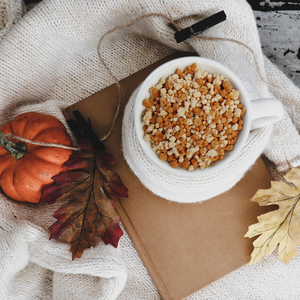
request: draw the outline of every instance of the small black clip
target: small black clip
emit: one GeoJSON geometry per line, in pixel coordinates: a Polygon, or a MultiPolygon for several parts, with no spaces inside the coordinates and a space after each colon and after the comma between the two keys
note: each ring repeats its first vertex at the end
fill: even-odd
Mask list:
{"type": "Polygon", "coordinates": [[[89,125],[81,114],[78,110],[74,110],[73,113],[78,123],[72,120],[69,120],[68,123],[72,130],[74,130],[81,138],[84,134],[84,136],[89,139],[92,144],[93,144],[96,150],[101,151],[107,149],[92,129],[90,125],[89,125]]]}
{"type": "Polygon", "coordinates": [[[205,19],[200,21],[189,27],[175,33],[174,35],[177,42],[178,43],[179,43],[187,39],[192,35],[195,35],[222,22],[222,21],[226,20],[226,15],[224,11],[221,11],[205,19]]]}

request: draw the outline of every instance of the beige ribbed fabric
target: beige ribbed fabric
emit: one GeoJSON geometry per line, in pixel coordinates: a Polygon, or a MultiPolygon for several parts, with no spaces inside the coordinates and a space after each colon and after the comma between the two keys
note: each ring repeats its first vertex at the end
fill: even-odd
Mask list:
{"type": "MultiPolygon", "coordinates": [[[[264,78],[273,85],[280,83],[277,87],[270,88],[259,78],[252,54],[247,48],[232,42],[206,41],[195,38],[179,45],[173,39],[174,32],[164,19],[157,17],[147,18],[130,28],[107,37],[101,49],[104,58],[108,66],[120,80],[177,50],[191,51],[196,50],[199,54],[219,61],[236,72],[244,83],[252,99],[274,95],[282,100],[286,108],[286,115],[283,121],[273,126],[252,132],[245,150],[233,164],[230,173],[237,182],[262,152],[268,157],[270,170],[280,179],[281,172],[299,164],[298,150],[300,145],[298,133],[300,126],[299,90],[272,64],[262,55],[253,12],[245,0],[184,1],[178,0],[114,0],[110,1],[98,0],[44,0],[29,11],[14,25],[10,25],[8,30],[0,32],[4,37],[0,43],[0,119],[2,124],[22,112],[34,110],[55,115],[66,124],[60,110],[114,83],[107,71],[99,61],[96,50],[99,39],[106,31],[129,22],[140,16],[151,12],[164,13],[184,27],[221,10],[226,12],[228,20],[204,32],[205,36],[225,37],[237,40],[249,46],[254,52],[264,78]]],[[[91,299],[146,300],[161,299],[126,233],[121,239],[118,250],[102,244],[86,251],[80,260],[71,261],[69,246],[48,240],[47,228],[55,221],[51,216],[60,205],[40,206],[19,204],[0,196],[0,299],[91,299]]],[[[300,258],[295,258],[287,268],[278,261],[275,254],[256,265],[243,267],[212,284],[188,299],[298,299],[300,291],[300,258]]],[[[125,111],[123,129],[128,128],[129,137],[123,136],[124,150],[127,161],[144,183],[142,173],[146,159],[140,151],[135,159],[130,141],[136,142],[131,125],[131,101],[125,111]],[[135,165],[138,160],[140,166],[135,165]]],[[[0,2],[2,16],[9,5],[17,7],[22,3],[9,0],[0,2]]],[[[224,172],[220,172],[217,179],[223,183],[224,189],[230,188],[224,172]]],[[[164,189],[155,186],[152,182],[147,187],[157,193],[165,193],[164,189]]],[[[192,196],[188,195],[180,201],[189,202],[192,196]]],[[[213,186],[213,178],[207,178],[207,184],[213,186]]],[[[147,169],[152,177],[153,167],[147,169]]]]}

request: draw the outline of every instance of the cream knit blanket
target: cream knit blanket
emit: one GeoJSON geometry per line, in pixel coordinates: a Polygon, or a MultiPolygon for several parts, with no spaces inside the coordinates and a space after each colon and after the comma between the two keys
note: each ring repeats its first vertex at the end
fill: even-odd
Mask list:
{"type": "MultiPolygon", "coordinates": [[[[281,178],[281,172],[299,164],[300,95],[299,90],[274,66],[262,54],[253,13],[246,1],[240,0],[185,1],[177,0],[122,0],[103,1],[97,0],[44,0],[24,15],[22,19],[8,30],[0,44],[0,114],[2,123],[22,112],[34,110],[54,115],[65,122],[61,113],[62,109],[114,83],[104,66],[100,64],[96,51],[98,41],[105,32],[119,25],[123,25],[142,15],[152,12],[164,13],[184,27],[221,10],[226,12],[228,20],[204,32],[205,36],[232,38],[245,44],[253,50],[265,80],[272,84],[270,88],[259,78],[252,54],[247,48],[232,42],[206,41],[196,38],[178,45],[173,38],[174,32],[163,18],[153,17],[142,21],[131,28],[108,36],[102,48],[102,53],[109,67],[120,80],[177,50],[191,51],[196,50],[200,55],[220,61],[237,73],[245,84],[252,99],[273,95],[281,99],[286,107],[285,119],[276,125],[255,131],[250,135],[246,150],[231,169],[237,181],[262,152],[279,168],[271,168],[276,178],[281,178]]],[[[81,259],[71,262],[69,246],[48,240],[47,227],[55,221],[51,216],[57,207],[40,207],[19,204],[0,196],[0,299],[150,299],[161,299],[126,233],[121,239],[119,249],[101,244],[95,248],[87,250],[81,259]]],[[[296,258],[286,268],[273,255],[254,266],[245,266],[198,292],[188,299],[295,299],[299,297],[300,259],[296,258]]],[[[123,146],[130,164],[130,149],[123,146]]],[[[5,4],[20,3],[10,0],[5,4]]],[[[224,174],[219,177],[225,182],[224,174]]]]}

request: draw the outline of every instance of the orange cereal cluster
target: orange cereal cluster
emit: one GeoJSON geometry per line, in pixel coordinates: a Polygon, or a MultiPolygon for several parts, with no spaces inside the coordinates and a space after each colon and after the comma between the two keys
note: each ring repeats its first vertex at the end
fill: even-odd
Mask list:
{"type": "Polygon", "coordinates": [[[150,89],[151,98],[143,100],[144,109],[143,120],[144,140],[151,142],[152,149],[156,152],[161,160],[169,162],[173,168],[180,166],[185,169],[192,171],[199,167],[203,169],[207,167],[213,162],[223,159],[226,151],[231,151],[236,143],[239,132],[243,126],[242,117],[245,113],[245,109],[239,100],[239,91],[233,89],[232,85],[221,75],[209,73],[197,68],[197,64],[195,63],[190,66],[186,67],[183,72],[179,69],[167,78],[161,78],[157,85],[150,89]]]}

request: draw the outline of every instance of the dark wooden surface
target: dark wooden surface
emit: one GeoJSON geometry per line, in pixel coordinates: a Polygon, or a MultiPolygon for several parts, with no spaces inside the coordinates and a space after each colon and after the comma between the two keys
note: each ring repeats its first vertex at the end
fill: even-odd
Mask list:
{"type": "Polygon", "coordinates": [[[264,1],[260,0],[247,0],[248,2],[251,6],[253,10],[262,11],[269,11],[288,10],[299,10],[300,8],[300,1],[284,1],[268,0],[264,1]]]}
{"type": "MultiPolygon", "coordinates": [[[[254,11],[254,14],[256,18],[257,26],[261,41],[263,53],[282,71],[300,88],[300,0],[296,1],[256,0],[247,0],[254,11]]],[[[25,0],[25,4],[35,3],[40,2],[40,0],[25,0]]]]}
{"type": "Polygon", "coordinates": [[[264,54],[282,71],[300,88],[300,1],[284,1],[268,0],[264,1],[258,0],[248,0],[254,12],[264,54]]]}

